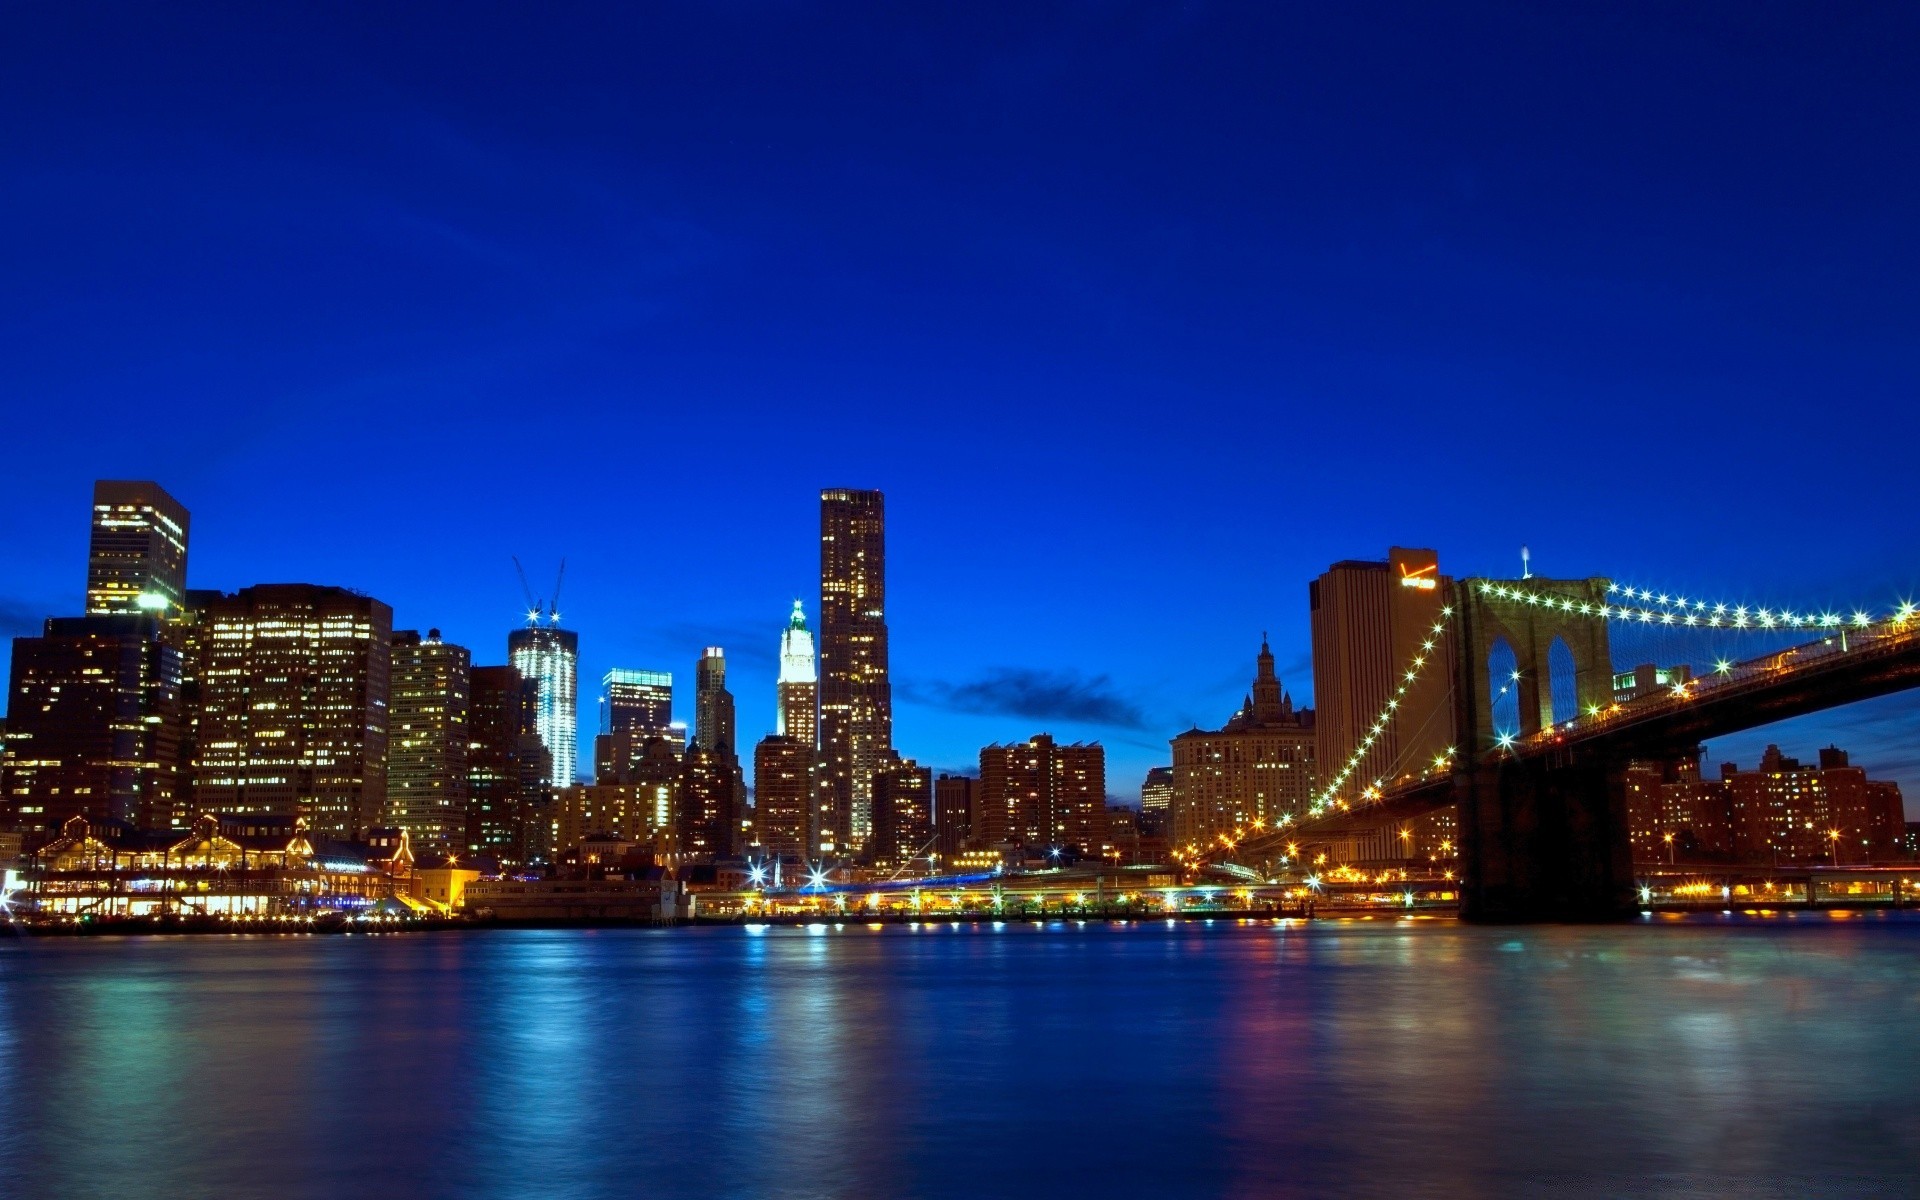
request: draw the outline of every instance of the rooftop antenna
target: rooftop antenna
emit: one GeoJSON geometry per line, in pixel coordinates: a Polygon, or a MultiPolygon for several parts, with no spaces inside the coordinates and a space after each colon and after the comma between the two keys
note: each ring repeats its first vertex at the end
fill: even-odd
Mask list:
{"type": "Polygon", "coordinates": [[[1522,580],[1532,578],[1532,574],[1530,568],[1530,552],[1528,546],[1524,545],[1521,548],[1520,553],[1522,564],[1522,580]]]}

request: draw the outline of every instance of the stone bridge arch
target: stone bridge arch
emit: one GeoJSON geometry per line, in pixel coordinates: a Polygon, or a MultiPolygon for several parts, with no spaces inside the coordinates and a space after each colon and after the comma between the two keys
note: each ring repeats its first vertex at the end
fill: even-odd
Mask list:
{"type": "Polygon", "coordinates": [[[1553,671],[1551,648],[1557,637],[1572,655],[1578,709],[1612,703],[1613,673],[1606,620],[1494,594],[1492,586],[1512,587],[1595,607],[1610,603],[1609,579],[1596,577],[1576,580],[1532,578],[1522,581],[1467,579],[1457,584],[1456,617],[1462,632],[1460,654],[1456,657],[1458,724],[1469,752],[1485,751],[1496,735],[1492,704],[1500,684],[1487,680],[1487,658],[1492,647],[1503,639],[1513,652],[1518,679],[1519,736],[1524,738],[1553,723],[1553,671]]]}

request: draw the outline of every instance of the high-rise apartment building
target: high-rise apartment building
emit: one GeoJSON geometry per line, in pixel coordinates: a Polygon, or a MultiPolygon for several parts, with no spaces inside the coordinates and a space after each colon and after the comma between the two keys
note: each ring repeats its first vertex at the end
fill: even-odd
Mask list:
{"type": "Polygon", "coordinates": [[[807,625],[801,600],[795,599],[787,627],[781,635],[777,684],[776,734],[811,747],[816,746],[818,681],[814,637],[807,625]]]}
{"type": "MultiPolygon", "coordinates": [[[[1344,561],[1333,565],[1309,586],[1315,702],[1316,760],[1328,776],[1340,770],[1382,716],[1387,724],[1355,768],[1342,797],[1349,800],[1378,781],[1387,786],[1402,775],[1419,773],[1452,748],[1454,736],[1450,699],[1455,648],[1450,639],[1441,639],[1431,654],[1422,648],[1449,601],[1453,580],[1440,573],[1436,554],[1430,550],[1393,547],[1385,561],[1344,561]],[[1427,666],[1407,680],[1415,656],[1427,657],[1427,666]],[[1403,683],[1409,688],[1391,711],[1386,706],[1403,683]]],[[[1420,847],[1449,839],[1457,821],[1452,805],[1400,832],[1420,847]]],[[[1365,859],[1404,857],[1398,840],[1351,847],[1352,856],[1365,859]]]]}
{"type": "Polygon", "coordinates": [[[48,829],[75,815],[160,827],[171,825],[183,783],[179,750],[181,730],[179,655],[154,615],[127,614],[48,619],[41,637],[14,638],[10,673],[7,733],[10,750],[0,811],[24,824],[48,829]]]}
{"type": "Polygon", "coordinates": [[[754,749],[754,815],[756,839],[769,855],[803,858],[811,856],[810,805],[814,751],[811,743],[776,734],[763,738],[754,749]]]}
{"type": "Polygon", "coordinates": [[[1698,752],[1667,762],[1636,762],[1626,773],[1629,827],[1635,861],[1648,864],[1733,861],[1757,864],[1818,863],[1859,864],[1902,860],[1904,854],[1904,802],[1898,783],[1868,779],[1865,769],[1851,765],[1848,752],[1832,746],[1820,750],[1817,764],[1802,763],[1769,744],[1756,769],[1743,771],[1731,763],[1722,763],[1717,779],[1703,776],[1698,752]]]}
{"type": "MultiPolygon", "coordinates": [[[[1171,843],[1177,847],[1201,846],[1221,835],[1277,819],[1284,813],[1303,814],[1312,800],[1317,779],[1315,714],[1312,709],[1296,710],[1276,674],[1273,655],[1264,637],[1256,662],[1256,675],[1242,707],[1218,730],[1193,729],[1172,739],[1172,792],[1166,812],[1171,843]]],[[[1142,788],[1142,811],[1146,811],[1147,791],[1142,788]]]]}
{"type": "Polygon", "coordinates": [[[392,636],[389,697],[389,754],[385,824],[406,830],[415,846],[442,852],[466,849],[469,793],[469,751],[470,655],[466,648],[443,641],[435,628],[424,638],[415,630],[396,631],[392,636]]]}
{"type": "Polygon", "coordinates": [[[991,746],[981,749],[979,794],[973,817],[973,840],[983,847],[1014,845],[1034,848],[1096,851],[1104,841],[1106,817],[1104,750],[1098,743],[1060,745],[1044,732],[1023,743],[991,746]]]}
{"type": "Polygon", "coordinates": [[[941,774],[934,783],[937,850],[944,860],[950,860],[972,844],[973,819],[979,791],[979,780],[971,777],[941,774]]]}
{"type": "Polygon", "coordinates": [[[934,795],[932,771],[910,759],[895,758],[884,765],[873,777],[873,831],[868,850],[871,861],[880,867],[892,869],[908,868],[917,860],[926,868],[928,858],[935,853],[933,826],[934,795]]]}
{"type": "Polygon", "coordinates": [[[468,711],[468,742],[467,850],[472,853],[488,855],[514,865],[529,861],[526,824],[539,810],[552,773],[550,756],[537,730],[539,682],[524,678],[514,666],[482,666],[471,669],[468,711]]]}
{"type": "Polygon", "coordinates": [[[875,490],[827,489],[821,492],[821,575],[819,669],[819,738],[821,761],[822,852],[847,853],[865,844],[871,829],[871,778],[891,752],[891,697],[885,605],[884,497],[875,490]]]}
{"type": "Polygon", "coordinates": [[[679,780],[676,832],[679,854],[699,862],[728,857],[736,853],[747,835],[744,781],[739,763],[731,753],[703,747],[696,742],[683,755],[679,780]]]}
{"type": "Polygon", "coordinates": [[[1140,795],[1140,811],[1139,824],[1142,832],[1150,835],[1167,832],[1169,811],[1174,791],[1174,772],[1171,766],[1150,768],[1142,784],[1140,795]]]}
{"type": "Polygon", "coordinates": [[[726,686],[726,665],[723,647],[710,646],[705,648],[696,668],[695,719],[694,744],[704,750],[720,752],[729,757],[736,756],[735,700],[726,686]]]}
{"type": "Polygon", "coordinates": [[[577,759],[577,688],[578,634],[550,624],[546,626],[532,625],[510,632],[508,640],[509,662],[523,677],[537,682],[539,693],[536,721],[540,737],[551,758],[553,787],[568,786],[575,782],[577,759]]]}
{"type": "Polygon", "coordinates": [[[198,811],[300,814],[319,835],[347,839],[382,821],[388,761],[391,608],[376,600],[341,588],[303,584],[256,585],[209,602],[205,622],[194,799],[198,811]]]}
{"type": "Polygon", "coordinates": [[[164,615],[180,608],[185,602],[189,522],[188,510],[152,481],[100,480],[94,486],[86,600],[88,614],[147,612],[164,615]]]}

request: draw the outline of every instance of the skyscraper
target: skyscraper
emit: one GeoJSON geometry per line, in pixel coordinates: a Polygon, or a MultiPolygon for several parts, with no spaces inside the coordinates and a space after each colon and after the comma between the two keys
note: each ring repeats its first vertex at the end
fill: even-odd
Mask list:
{"type": "Polygon", "coordinates": [[[600,734],[635,732],[665,736],[671,724],[673,678],[670,672],[616,668],[608,670],[602,679],[600,734]]]}
{"type": "Polygon", "coordinates": [[[972,827],[979,791],[979,779],[971,777],[942,774],[936,780],[934,786],[937,847],[942,859],[950,859],[968,847],[972,841],[972,827]]]}
{"type": "Polygon", "coordinates": [[[989,746],[981,750],[979,791],[973,818],[973,837],[976,843],[988,847],[1009,844],[1034,848],[1098,850],[1106,838],[1104,749],[1098,743],[1060,745],[1044,732],[1023,743],[989,746]]]}
{"type": "Polygon", "coordinates": [[[510,632],[508,640],[509,661],[525,678],[535,681],[540,691],[535,720],[541,740],[551,756],[552,786],[559,787],[574,784],[577,761],[577,685],[578,635],[574,631],[536,624],[510,632]]]}
{"type": "MultiPolygon", "coordinates": [[[[1450,702],[1454,645],[1441,639],[1433,652],[1441,657],[1409,681],[1406,677],[1448,602],[1453,580],[1439,572],[1436,554],[1432,550],[1392,547],[1386,560],[1337,562],[1309,585],[1314,676],[1316,759],[1322,773],[1338,772],[1379,718],[1387,722],[1357,766],[1347,786],[1350,794],[1428,767],[1453,744],[1453,721],[1450,702]],[[1403,682],[1409,688],[1391,711],[1386,706],[1403,682]]],[[[1453,806],[1415,822],[1405,833],[1421,846],[1450,838],[1456,821],[1453,806]]],[[[1386,845],[1384,834],[1346,849],[1357,859],[1390,858],[1402,853],[1398,845],[1386,845]]]]}
{"type": "Polygon", "coordinates": [[[491,855],[513,864],[529,861],[525,824],[538,812],[551,778],[551,758],[537,730],[539,688],[537,681],[525,679],[514,666],[473,667],[470,675],[467,848],[471,852],[491,855]]]}
{"type": "Polygon", "coordinates": [[[776,734],[812,748],[816,743],[816,729],[818,678],[813,634],[808,628],[801,601],[796,598],[788,624],[781,636],[777,688],[776,734]]]}
{"type": "Polygon", "coordinates": [[[726,687],[726,666],[723,647],[710,646],[705,648],[696,668],[696,719],[694,744],[704,750],[720,752],[731,758],[736,752],[735,706],[733,697],[726,687]]]}
{"type": "Polygon", "coordinates": [[[198,810],[304,815],[318,834],[347,838],[380,821],[386,798],[391,611],[386,604],[341,588],[302,584],[270,584],[251,587],[211,601],[207,606],[194,796],[198,810]]]}
{"type": "Polygon", "coordinates": [[[821,614],[819,734],[822,774],[822,850],[845,853],[864,845],[871,831],[871,778],[891,751],[891,706],[885,600],[884,497],[875,490],[827,489],[821,492],[821,614]]]}
{"type": "Polygon", "coordinates": [[[170,824],[182,784],[178,748],[181,731],[179,656],[154,615],[126,614],[47,619],[42,636],[13,639],[7,730],[10,749],[3,811],[25,824],[46,828],[75,815],[155,826],[170,824]]]}
{"type": "Polygon", "coordinates": [[[413,629],[393,633],[390,666],[390,720],[386,823],[406,830],[416,845],[441,851],[465,850],[469,788],[468,761],[469,746],[470,654],[465,648],[443,641],[435,628],[424,639],[413,629]]]}
{"type": "Polygon", "coordinates": [[[697,741],[687,749],[681,763],[676,830],[679,853],[704,862],[734,854],[744,835],[745,792],[740,765],[731,753],[703,747],[697,741]]]}
{"type": "Polygon", "coordinates": [[[100,480],[94,486],[86,601],[89,615],[147,611],[166,614],[182,607],[185,597],[189,518],[187,510],[155,482],[100,480]]]}
{"type": "Polygon", "coordinates": [[[883,765],[873,778],[873,831],[868,850],[872,861],[881,867],[899,869],[918,859],[925,868],[927,858],[935,852],[933,830],[934,787],[931,769],[919,766],[913,759],[895,759],[883,765]]]}

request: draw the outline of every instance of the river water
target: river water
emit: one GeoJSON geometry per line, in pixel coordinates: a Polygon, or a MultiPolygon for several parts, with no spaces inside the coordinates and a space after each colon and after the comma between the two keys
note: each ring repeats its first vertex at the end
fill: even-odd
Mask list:
{"type": "Polygon", "coordinates": [[[0,1189],[21,1197],[814,1197],[1642,1195],[1920,1195],[1920,920],[1802,913],[1790,918],[1653,920],[1612,928],[1473,928],[1442,920],[1036,924],[457,932],[371,936],[0,939],[0,1189]]]}

